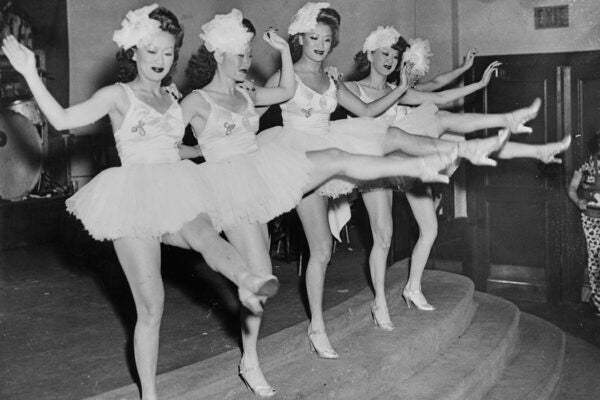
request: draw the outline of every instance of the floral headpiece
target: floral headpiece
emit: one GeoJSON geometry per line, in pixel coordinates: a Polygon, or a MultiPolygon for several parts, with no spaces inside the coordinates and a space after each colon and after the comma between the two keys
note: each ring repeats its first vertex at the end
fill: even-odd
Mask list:
{"type": "Polygon", "coordinates": [[[215,51],[231,53],[243,53],[253,37],[253,34],[246,29],[243,25],[243,16],[240,10],[234,8],[229,14],[217,15],[210,21],[201,27],[202,31],[198,37],[204,40],[204,44],[209,51],[215,51]]]}
{"type": "Polygon", "coordinates": [[[152,4],[127,13],[125,18],[121,24],[122,28],[113,32],[113,39],[117,44],[120,47],[126,50],[134,46],[140,45],[144,39],[150,35],[159,31],[161,25],[159,21],[151,18],[149,18],[149,14],[157,8],[159,7],[158,4],[152,4]]]}
{"type": "Polygon", "coordinates": [[[400,34],[394,27],[390,26],[384,27],[379,25],[376,30],[371,32],[367,37],[363,45],[363,52],[367,53],[367,52],[376,50],[383,47],[390,47],[398,41],[400,34]]]}
{"type": "Polygon", "coordinates": [[[433,55],[430,50],[430,41],[419,38],[409,40],[410,46],[403,54],[402,61],[410,63],[413,65],[412,72],[420,76],[424,76],[429,71],[430,63],[429,57],[433,55]]]}
{"type": "Polygon", "coordinates": [[[328,8],[331,4],[324,2],[320,2],[316,3],[312,2],[308,2],[301,8],[297,12],[293,17],[290,25],[288,29],[288,35],[294,35],[300,33],[306,33],[312,31],[317,25],[317,18],[321,9],[328,8]]]}

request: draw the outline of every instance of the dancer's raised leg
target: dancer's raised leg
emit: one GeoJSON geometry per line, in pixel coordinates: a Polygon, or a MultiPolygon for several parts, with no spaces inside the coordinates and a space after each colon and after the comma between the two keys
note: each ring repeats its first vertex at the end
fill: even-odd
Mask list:
{"type": "Polygon", "coordinates": [[[128,237],[115,240],[113,245],[132,292],[136,308],[137,316],[133,339],[136,367],[140,381],[142,400],[157,400],[156,385],[156,374],[159,340],[159,333],[164,305],[164,289],[161,275],[160,262],[160,242],[155,239],[141,239],[128,237]]]}
{"type": "Polygon", "coordinates": [[[238,286],[238,294],[242,304],[256,314],[260,314],[263,310],[257,295],[271,297],[276,294],[278,287],[278,281],[276,277],[270,274],[258,274],[251,271],[244,260],[233,246],[222,238],[216,231],[208,215],[202,214],[184,225],[182,229],[176,233],[163,236],[163,243],[182,248],[191,249],[201,253],[207,264],[214,270],[222,274],[238,286]]]}
{"type": "MultiPolygon", "coordinates": [[[[251,314],[242,309],[241,313],[243,354],[239,366],[240,375],[250,390],[261,397],[270,397],[275,395],[275,390],[267,381],[260,368],[257,350],[257,344],[261,321],[261,316],[251,314]]],[[[268,245],[265,235],[266,224],[244,224],[225,231],[227,237],[235,248],[247,263],[253,273],[259,275],[271,275],[272,267],[268,251],[268,245]]],[[[263,297],[263,302],[267,299],[263,297]]]]}

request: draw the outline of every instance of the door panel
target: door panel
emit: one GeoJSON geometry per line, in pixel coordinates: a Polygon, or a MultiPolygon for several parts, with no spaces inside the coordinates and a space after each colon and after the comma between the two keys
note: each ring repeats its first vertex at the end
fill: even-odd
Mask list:
{"type": "MultiPolygon", "coordinates": [[[[478,288],[507,296],[543,301],[556,295],[551,284],[557,279],[552,274],[560,264],[556,256],[561,254],[556,247],[560,242],[560,198],[559,193],[564,177],[561,166],[545,165],[533,159],[500,160],[496,168],[469,167],[468,172],[469,215],[476,215],[478,236],[474,248],[475,255],[474,280],[478,288]]],[[[473,111],[489,113],[503,113],[528,105],[537,97],[542,98],[542,106],[536,119],[527,124],[535,130],[531,135],[512,135],[511,141],[532,144],[541,144],[556,140],[561,135],[558,117],[557,88],[557,72],[554,64],[563,59],[560,55],[535,56],[515,56],[487,57],[478,58],[473,69],[473,80],[478,79],[487,65],[498,58],[502,63],[500,74],[483,92],[473,97],[473,111]]],[[[488,130],[485,135],[495,135],[497,130],[488,130]]]]}

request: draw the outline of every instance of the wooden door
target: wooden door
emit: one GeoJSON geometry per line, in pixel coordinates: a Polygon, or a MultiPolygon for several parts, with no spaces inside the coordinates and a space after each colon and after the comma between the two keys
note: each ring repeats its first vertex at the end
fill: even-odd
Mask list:
{"type": "MultiPolygon", "coordinates": [[[[566,132],[571,132],[573,137],[573,143],[565,158],[565,169],[568,181],[574,170],[589,156],[588,145],[590,140],[600,129],[600,51],[593,52],[580,52],[567,54],[565,63],[559,67],[563,82],[564,126],[566,132]]],[[[562,278],[561,287],[564,300],[579,300],[582,296],[582,287],[586,278],[587,258],[586,249],[580,222],[580,212],[568,201],[562,215],[565,220],[565,237],[562,248],[562,278]]]]}
{"type": "MultiPolygon", "coordinates": [[[[564,167],[559,165],[547,165],[532,159],[500,160],[496,168],[468,166],[467,173],[468,213],[476,222],[473,246],[472,277],[478,289],[510,297],[541,301],[557,300],[560,294],[561,226],[561,204],[566,201],[564,167]]],[[[559,140],[563,135],[562,104],[561,100],[562,80],[559,67],[565,63],[565,56],[561,54],[537,54],[533,55],[521,55],[478,57],[471,74],[471,81],[479,80],[485,68],[492,60],[500,60],[502,64],[498,78],[493,79],[486,89],[474,95],[467,101],[468,111],[491,113],[501,113],[528,105],[537,97],[542,98],[542,107],[536,119],[527,124],[535,130],[531,135],[512,136],[510,140],[526,143],[539,144],[559,140]]],[[[478,133],[485,136],[497,134],[497,129],[478,133]]]]}

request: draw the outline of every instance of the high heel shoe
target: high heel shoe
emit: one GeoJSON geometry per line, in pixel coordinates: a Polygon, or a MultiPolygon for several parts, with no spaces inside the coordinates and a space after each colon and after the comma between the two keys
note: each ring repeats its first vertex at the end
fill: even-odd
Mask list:
{"type": "Polygon", "coordinates": [[[509,123],[508,128],[511,133],[517,133],[515,134],[526,133],[528,134],[533,132],[532,128],[525,126],[524,124],[529,121],[535,118],[537,115],[541,106],[541,98],[536,98],[530,106],[514,111],[508,114],[508,119],[509,123]]]}
{"type": "Polygon", "coordinates": [[[571,141],[571,136],[569,135],[564,137],[561,141],[557,142],[550,143],[540,146],[539,160],[546,164],[551,163],[562,163],[562,159],[555,157],[559,154],[565,151],[570,147],[571,141]]]}
{"type": "Polygon", "coordinates": [[[307,335],[308,336],[309,348],[311,352],[315,352],[319,358],[326,359],[338,359],[339,355],[328,342],[327,344],[328,348],[322,349],[317,348],[314,342],[314,337],[323,335],[325,339],[329,342],[325,332],[320,330],[313,330],[309,324],[307,335]]]}
{"type": "Polygon", "coordinates": [[[411,303],[414,304],[416,308],[422,311],[431,311],[435,310],[435,307],[429,304],[424,296],[421,291],[417,290],[412,291],[405,287],[403,291],[402,295],[409,309],[411,307],[411,303]]]}
{"type": "Polygon", "coordinates": [[[392,331],[395,329],[394,325],[390,319],[388,310],[387,306],[376,306],[374,301],[371,305],[371,313],[374,325],[377,326],[386,331],[392,331]]]}
{"type": "Polygon", "coordinates": [[[276,294],[279,288],[279,282],[277,277],[273,275],[266,275],[262,276],[250,273],[242,279],[242,286],[258,296],[272,297],[276,294]]]}
{"type": "Polygon", "coordinates": [[[238,367],[239,375],[242,380],[246,386],[249,391],[262,398],[269,398],[275,396],[276,390],[271,386],[267,383],[262,372],[258,366],[247,368],[242,366],[241,362],[238,367]],[[260,380],[264,381],[264,384],[256,384],[256,381],[260,381],[260,380]]]}

